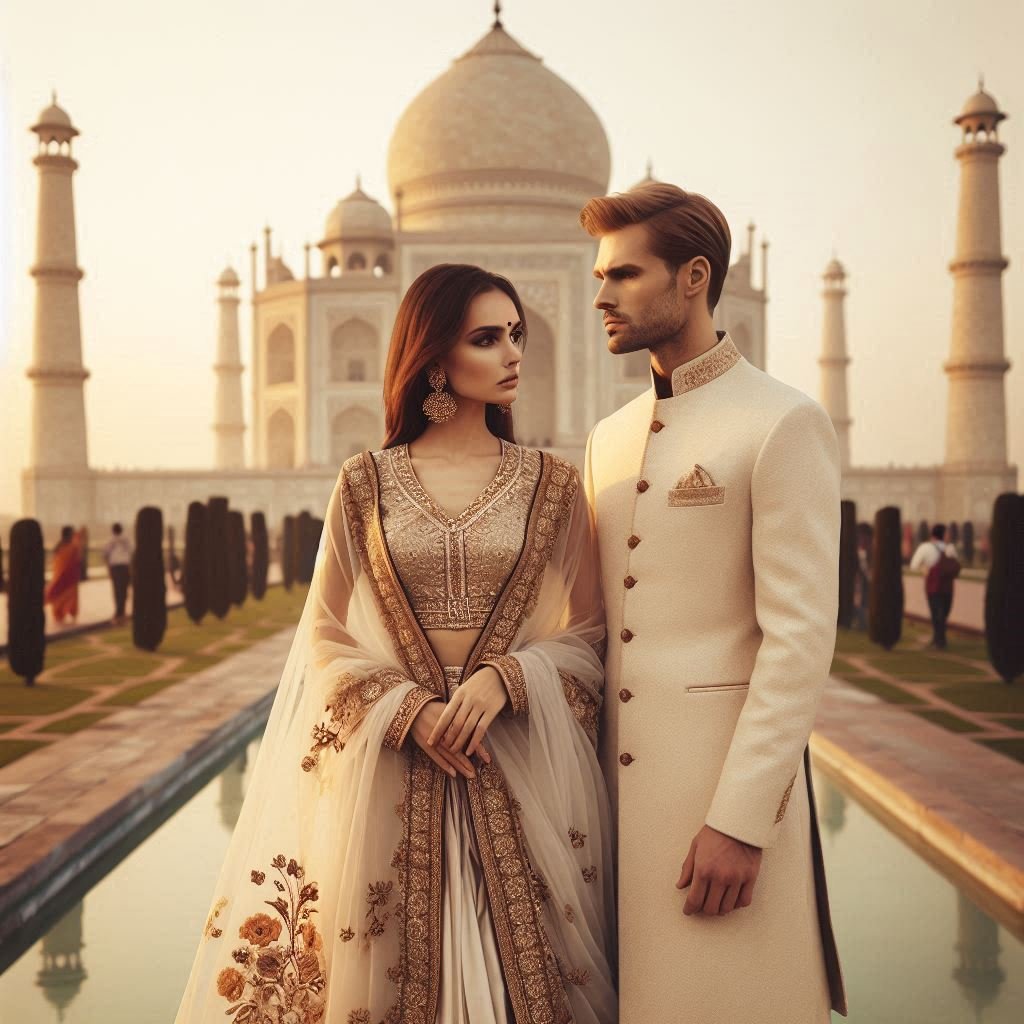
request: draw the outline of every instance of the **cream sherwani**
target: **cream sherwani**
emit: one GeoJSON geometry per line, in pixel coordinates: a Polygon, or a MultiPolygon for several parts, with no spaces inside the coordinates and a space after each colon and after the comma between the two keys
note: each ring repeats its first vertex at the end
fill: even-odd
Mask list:
{"type": "Polygon", "coordinates": [[[597,425],[587,445],[586,484],[596,513],[609,639],[601,758],[617,816],[620,1024],[657,1024],[675,1020],[706,1024],[823,1024],[831,1007],[845,1013],[845,997],[832,934],[805,750],[833,653],[837,615],[840,476],[837,438],[820,405],[750,365],[722,332],[717,346],[673,372],[672,397],[658,400],[653,387],[597,425]],[[722,917],[683,916],[685,893],[674,888],[691,842],[703,824],[765,849],[752,905],[722,917]]]}

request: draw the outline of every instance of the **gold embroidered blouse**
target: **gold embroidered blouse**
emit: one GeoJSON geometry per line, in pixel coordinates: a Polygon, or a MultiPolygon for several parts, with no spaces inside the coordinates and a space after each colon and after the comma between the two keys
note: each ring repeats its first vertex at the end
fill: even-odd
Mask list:
{"type": "Polygon", "coordinates": [[[492,481],[457,518],[451,518],[424,490],[413,470],[407,444],[373,453],[379,476],[381,519],[388,549],[421,629],[482,629],[518,559],[524,543],[528,520],[541,469],[540,453],[502,440],[499,467],[492,481]]]}

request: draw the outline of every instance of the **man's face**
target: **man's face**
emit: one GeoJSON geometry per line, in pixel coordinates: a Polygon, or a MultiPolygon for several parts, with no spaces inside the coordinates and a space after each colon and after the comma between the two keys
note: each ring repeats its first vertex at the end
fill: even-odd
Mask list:
{"type": "Polygon", "coordinates": [[[593,274],[602,283],[594,302],[594,307],[603,310],[609,350],[616,355],[656,347],[663,342],[679,336],[686,324],[688,301],[679,283],[689,271],[690,263],[684,264],[675,275],[662,260],[650,251],[646,229],[639,223],[601,236],[593,274]]]}

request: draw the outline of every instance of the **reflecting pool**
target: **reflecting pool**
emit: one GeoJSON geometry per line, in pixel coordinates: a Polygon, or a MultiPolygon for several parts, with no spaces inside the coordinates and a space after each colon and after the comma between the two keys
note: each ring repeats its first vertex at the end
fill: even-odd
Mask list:
{"type": "MultiPolygon", "coordinates": [[[[222,770],[105,875],[0,976],[0,1020],[6,1024],[171,1024],[207,915],[217,875],[243,796],[259,742],[254,739],[222,770]]],[[[820,770],[815,777],[833,913],[849,994],[851,1024],[1017,1024],[1024,1019],[1024,945],[870,814],[820,770]]]]}

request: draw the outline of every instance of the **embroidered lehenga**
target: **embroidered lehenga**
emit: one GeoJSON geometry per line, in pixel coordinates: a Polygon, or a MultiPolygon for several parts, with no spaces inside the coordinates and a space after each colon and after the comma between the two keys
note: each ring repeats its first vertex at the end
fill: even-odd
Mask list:
{"type": "Polygon", "coordinates": [[[603,683],[604,622],[591,518],[576,469],[559,458],[504,442],[497,476],[466,510],[453,520],[420,488],[405,445],[352,458],[343,467],[328,506],[316,569],[177,1019],[178,1024],[231,1020],[235,1024],[611,1024],[616,1018],[612,836],[606,791],[594,750],[603,683]],[[476,779],[450,778],[406,734],[427,701],[443,699],[484,662],[498,669],[510,699],[487,733],[491,765],[475,757],[476,779]],[[439,665],[424,630],[455,627],[480,630],[466,666],[439,665]]]}

